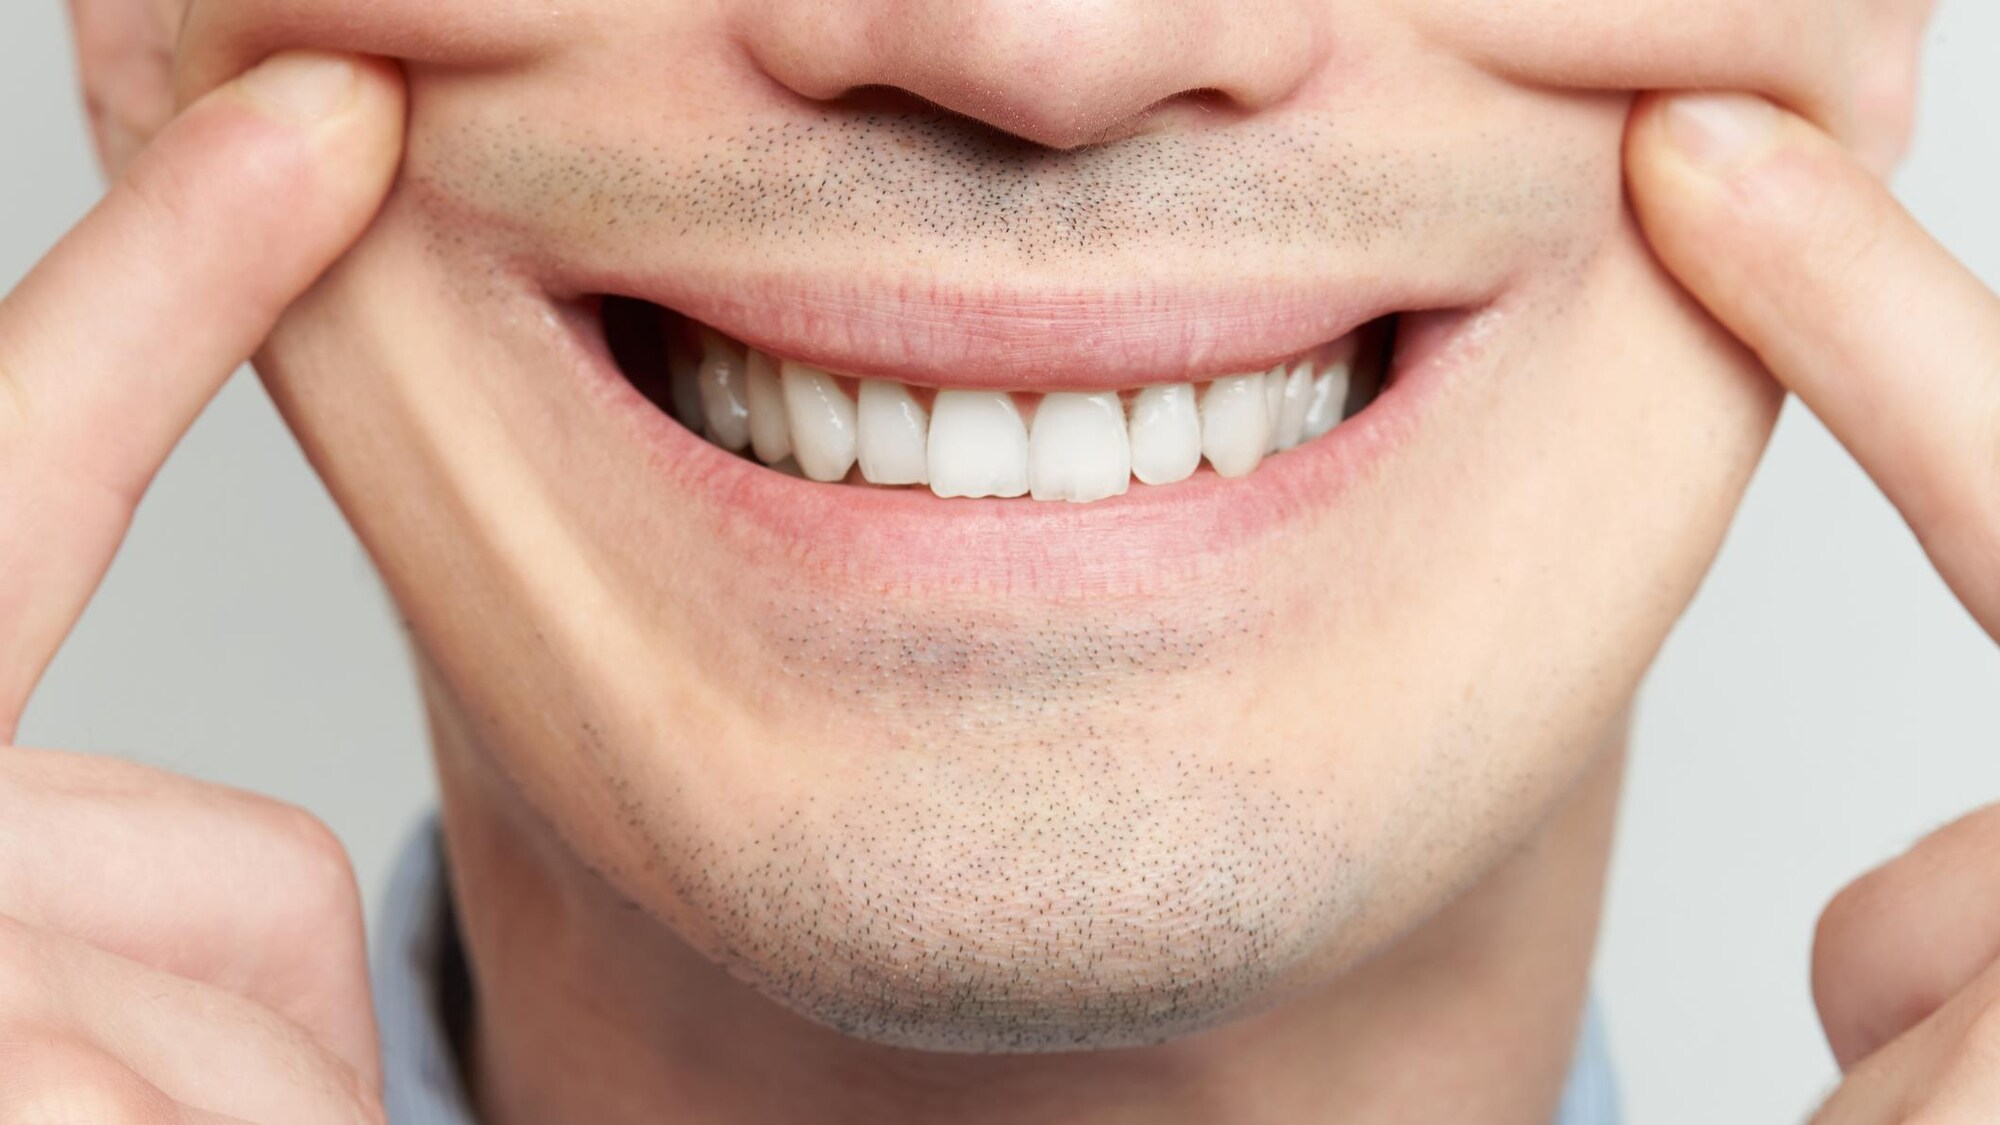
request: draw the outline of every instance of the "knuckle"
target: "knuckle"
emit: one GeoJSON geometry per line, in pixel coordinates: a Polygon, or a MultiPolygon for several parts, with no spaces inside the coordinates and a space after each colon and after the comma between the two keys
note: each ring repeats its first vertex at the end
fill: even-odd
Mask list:
{"type": "Polygon", "coordinates": [[[361,913],[360,893],[345,846],[331,828],[303,808],[277,801],[263,801],[261,812],[269,839],[274,840],[279,864],[284,872],[288,910],[304,925],[314,927],[359,920],[361,913]]]}
{"type": "Polygon", "coordinates": [[[1874,869],[1853,880],[1837,892],[1822,910],[1816,922],[1812,945],[1814,979],[1843,977],[1866,945],[1866,938],[1880,917],[1888,893],[1891,867],[1883,866],[1874,869]]]}

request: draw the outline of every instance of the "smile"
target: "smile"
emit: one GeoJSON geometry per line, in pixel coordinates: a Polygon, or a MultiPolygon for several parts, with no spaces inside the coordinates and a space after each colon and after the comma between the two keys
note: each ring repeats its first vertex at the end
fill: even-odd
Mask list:
{"type": "Polygon", "coordinates": [[[1512,310],[1500,286],[1459,277],[1455,286],[1316,285],[1317,294],[1263,291],[1208,297],[1116,291],[1044,300],[1003,296],[976,304],[893,286],[828,297],[810,281],[766,286],[684,274],[670,280],[544,275],[524,296],[553,298],[555,316],[534,318],[582,379],[584,409],[603,412],[609,448],[630,459],[622,479],[674,500],[655,515],[733,558],[765,560],[788,577],[932,594],[1002,591],[1058,599],[1187,588],[1267,557],[1255,552],[1287,529],[1332,526],[1377,506],[1429,416],[1461,387],[1484,383],[1512,310]]]}
{"type": "Polygon", "coordinates": [[[1134,482],[1153,487],[1179,484],[1204,465],[1221,478],[1245,477],[1274,455],[1318,439],[1373,402],[1383,388],[1396,321],[1389,316],[1265,369],[1208,378],[1092,390],[1033,390],[934,386],[836,373],[802,361],[778,358],[660,307],[629,299],[605,299],[606,341],[628,381],[680,424],[716,446],[797,478],[862,486],[927,488],[938,498],[1030,498],[1043,501],[1093,502],[1124,495],[1134,482]]]}

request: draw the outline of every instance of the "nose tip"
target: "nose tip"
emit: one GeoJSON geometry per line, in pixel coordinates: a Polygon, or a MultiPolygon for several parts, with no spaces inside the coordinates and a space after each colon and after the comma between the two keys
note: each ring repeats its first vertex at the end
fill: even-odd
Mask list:
{"type": "Polygon", "coordinates": [[[1219,99],[1251,112],[1278,101],[1304,80],[1316,61],[1311,18],[1298,2],[1214,0],[922,0],[780,0],[748,39],[764,70],[801,95],[828,101],[863,87],[890,87],[1048,148],[1067,149],[1115,140],[1138,130],[1154,109],[1177,100],[1219,99]]]}

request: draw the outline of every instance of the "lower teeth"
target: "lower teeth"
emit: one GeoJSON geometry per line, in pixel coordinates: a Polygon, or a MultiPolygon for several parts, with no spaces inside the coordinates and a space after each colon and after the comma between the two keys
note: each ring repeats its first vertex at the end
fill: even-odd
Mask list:
{"type": "Polygon", "coordinates": [[[695,329],[653,305],[607,297],[604,322],[613,351],[635,384],[681,423],[720,447],[811,480],[889,486],[927,486],[940,497],[1020,497],[1087,502],[1124,494],[1134,478],[1146,486],[1170,485],[1194,474],[1204,459],[1219,476],[1236,477],[1250,473],[1267,457],[1320,437],[1371,402],[1382,386],[1392,325],[1377,323],[1299,359],[1263,372],[1120,391],[1026,393],[909,387],[889,381],[841,377],[804,363],[777,360],[704,328],[695,329]]]}

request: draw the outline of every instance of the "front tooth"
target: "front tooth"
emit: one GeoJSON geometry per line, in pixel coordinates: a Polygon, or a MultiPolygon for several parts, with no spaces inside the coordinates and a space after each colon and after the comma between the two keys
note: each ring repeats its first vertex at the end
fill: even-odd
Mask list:
{"type": "Polygon", "coordinates": [[[1264,374],[1263,378],[1266,406],[1266,417],[1270,428],[1267,437],[1267,452],[1275,452],[1280,448],[1278,441],[1278,424],[1283,408],[1283,399],[1288,373],[1284,365],[1279,365],[1264,374]]]}
{"type": "Polygon", "coordinates": [[[753,449],[758,459],[768,465],[775,466],[793,454],[785,398],[780,378],[768,356],[751,348],[746,364],[746,398],[749,415],[749,430],[753,449]]]}
{"type": "Polygon", "coordinates": [[[1194,388],[1189,383],[1147,386],[1138,393],[1132,406],[1128,431],[1133,475],[1147,485],[1160,485],[1177,482],[1191,475],[1199,465],[1202,452],[1201,426],[1194,388]]]}
{"type": "Polygon", "coordinates": [[[704,354],[696,379],[708,436],[713,442],[732,451],[740,451],[750,443],[749,418],[744,359],[731,344],[712,331],[704,331],[704,354]]]}
{"type": "Polygon", "coordinates": [[[1319,374],[1313,384],[1311,400],[1307,408],[1302,434],[1304,440],[1313,440],[1323,435],[1343,420],[1345,405],[1349,395],[1350,368],[1348,363],[1342,362],[1330,366],[1319,374]]]}
{"type": "Polygon", "coordinates": [[[858,458],[863,477],[870,482],[885,485],[924,484],[928,478],[927,436],[929,425],[928,413],[901,384],[879,380],[863,380],[858,393],[858,458]]]}
{"type": "Polygon", "coordinates": [[[1200,406],[1203,451],[1217,473],[1225,477],[1240,477],[1254,470],[1267,450],[1271,428],[1268,415],[1266,377],[1259,373],[1215,379],[1203,395],[1200,406]]]}
{"type": "Polygon", "coordinates": [[[1276,434],[1275,444],[1279,450],[1288,450],[1299,444],[1303,437],[1306,415],[1310,404],[1314,383],[1311,361],[1301,361],[1292,367],[1284,384],[1281,405],[1274,427],[1276,434]]]}
{"type": "Polygon", "coordinates": [[[845,477],[857,458],[856,406],[830,375],[816,367],[785,360],[780,371],[794,456],[808,478],[829,483],[845,477]]]}
{"type": "Polygon", "coordinates": [[[990,391],[940,390],[934,399],[928,445],[928,472],[931,490],[940,497],[1019,497],[1028,491],[1028,435],[1010,394],[990,391]]]}
{"type": "Polygon", "coordinates": [[[1088,502],[1126,493],[1132,473],[1124,410],[1115,391],[1090,393],[1051,393],[1044,396],[1035,411],[1028,447],[1029,488],[1034,499],[1088,502]]]}

